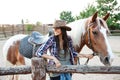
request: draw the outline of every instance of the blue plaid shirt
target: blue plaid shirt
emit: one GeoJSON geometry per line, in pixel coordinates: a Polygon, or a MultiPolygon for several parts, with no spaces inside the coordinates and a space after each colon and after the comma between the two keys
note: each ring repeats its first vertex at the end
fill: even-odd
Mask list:
{"type": "MultiPolygon", "coordinates": [[[[36,52],[36,56],[41,57],[42,54],[43,56],[43,53],[46,53],[47,49],[51,49],[50,50],[51,55],[56,56],[54,57],[58,58],[58,50],[56,44],[56,40],[55,42],[54,36],[50,36],[50,38],[41,46],[40,46],[36,52]]],[[[78,53],[76,52],[75,51],[73,47],[73,43],[71,37],[68,36],[68,42],[69,40],[68,44],[70,52],[70,60],[73,65],[74,59],[74,57],[76,57],[78,53]]]]}

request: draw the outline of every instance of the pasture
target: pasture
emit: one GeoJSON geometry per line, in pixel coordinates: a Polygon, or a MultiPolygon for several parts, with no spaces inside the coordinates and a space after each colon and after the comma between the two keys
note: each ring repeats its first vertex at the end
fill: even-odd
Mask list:
{"type": "MultiPolygon", "coordinates": [[[[120,80],[120,75],[118,74],[73,74],[73,80],[84,80],[82,79],[86,80],[90,79],[88,80],[97,80],[99,78],[101,80],[107,80],[105,79],[110,80],[120,80]]],[[[115,58],[112,65],[116,66],[120,66],[120,61],[119,63],[120,59],[120,47],[119,43],[120,39],[120,36],[109,36],[108,38],[112,49],[115,54],[115,58]]],[[[0,43],[0,66],[3,66],[1,67],[5,66],[5,64],[3,56],[4,53],[2,53],[2,49],[4,44],[6,40],[1,40],[0,43]]],[[[98,57],[95,57],[89,61],[88,65],[90,65],[99,66],[100,64],[100,66],[103,65],[100,61],[98,57]]],[[[87,53],[85,54],[89,53],[92,53],[86,46],[82,49],[81,53],[87,53]]],[[[6,77],[7,76],[0,76],[0,80],[7,80],[6,77]]],[[[85,64],[83,63],[87,60],[85,59],[79,59],[81,60],[81,64],[85,64]]],[[[22,79],[25,77],[21,78],[21,80],[27,80],[28,80],[26,76],[25,79],[22,79]]],[[[29,77],[31,77],[30,75],[29,77]]]]}

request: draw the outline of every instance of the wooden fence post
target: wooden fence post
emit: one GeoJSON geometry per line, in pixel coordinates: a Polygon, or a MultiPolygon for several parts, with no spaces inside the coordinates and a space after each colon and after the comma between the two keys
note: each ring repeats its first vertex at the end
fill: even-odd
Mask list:
{"type": "Polygon", "coordinates": [[[31,62],[32,60],[32,68],[31,66],[32,70],[32,80],[46,80],[46,73],[45,64],[45,60],[43,58],[39,58],[36,57],[32,58],[31,62]]]}
{"type": "Polygon", "coordinates": [[[7,36],[5,30],[4,24],[3,26],[2,24],[2,29],[5,39],[7,36]]]}
{"type": "Polygon", "coordinates": [[[12,26],[12,36],[13,36],[15,32],[14,29],[15,26],[14,25],[10,25],[12,26]]]}

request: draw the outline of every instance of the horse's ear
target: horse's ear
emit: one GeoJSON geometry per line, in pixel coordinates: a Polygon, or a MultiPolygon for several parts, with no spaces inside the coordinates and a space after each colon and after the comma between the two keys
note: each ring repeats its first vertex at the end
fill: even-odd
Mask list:
{"type": "Polygon", "coordinates": [[[94,22],[96,20],[98,12],[96,12],[92,17],[91,21],[94,22]]]}
{"type": "Polygon", "coordinates": [[[105,22],[108,18],[110,14],[111,13],[107,13],[103,18],[104,21],[105,19],[105,22]]]}

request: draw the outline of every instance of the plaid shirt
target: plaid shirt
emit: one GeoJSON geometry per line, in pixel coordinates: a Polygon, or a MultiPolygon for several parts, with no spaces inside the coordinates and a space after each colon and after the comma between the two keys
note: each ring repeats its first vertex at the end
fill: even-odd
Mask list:
{"type": "MultiPolygon", "coordinates": [[[[58,57],[58,51],[56,46],[56,42],[54,38],[54,36],[52,36],[41,46],[40,46],[36,52],[36,56],[41,57],[41,54],[42,56],[44,52],[45,54],[48,48],[50,49],[50,54],[56,57],[57,59],[58,57]]],[[[73,44],[71,43],[73,43],[71,38],[68,36],[68,42],[69,40],[68,45],[69,43],[68,47],[69,45],[70,55],[71,55],[70,58],[71,63],[73,64],[74,60],[74,57],[77,56],[78,53],[76,52],[75,51],[73,47],[73,44]]]]}

